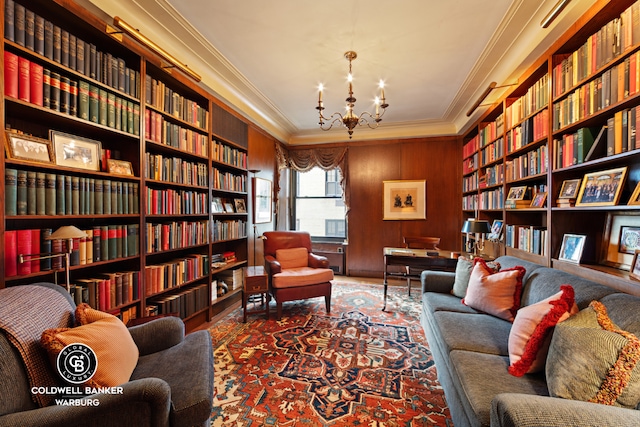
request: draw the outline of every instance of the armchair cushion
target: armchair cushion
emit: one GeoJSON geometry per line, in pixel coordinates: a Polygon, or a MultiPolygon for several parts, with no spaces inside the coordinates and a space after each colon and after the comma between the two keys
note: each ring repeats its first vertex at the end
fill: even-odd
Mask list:
{"type": "Polygon", "coordinates": [[[275,288],[286,288],[303,286],[332,281],[333,277],[333,270],[321,268],[300,267],[286,269],[279,273],[274,275],[272,279],[272,286],[275,288]]]}
{"type": "Polygon", "coordinates": [[[298,248],[284,249],[280,249],[276,250],[276,259],[280,264],[282,269],[296,268],[308,266],[308,253],[307,249],[303,247],[298,248]]]}

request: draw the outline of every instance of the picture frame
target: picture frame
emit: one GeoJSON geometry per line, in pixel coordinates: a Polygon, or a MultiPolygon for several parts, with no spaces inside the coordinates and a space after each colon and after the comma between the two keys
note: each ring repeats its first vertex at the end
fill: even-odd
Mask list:
{"type": "Polygon", "coordinates": [[[50,131],[50,137],[53,144],[56,165],[85,170],[100,171],[101,143],[102,142],[56,131],[50,131]]]}
{"type": "Polygon", "coordinates": [[[212,197],[211,206],[212,204],[212,212],[215,213],[223,213],[224,209],[221,198],[219,197],[212,197]]]}
{"type": "Polygon", "coordinates": [[[235,198],[234,200],[235,210],[238,213],[247,213],[246,206],[244,199],[239,198],[235,198]]]}
{"type": "Polygon", "coordinates": [[[640,249],[640,227],[621,226],[620,231],[620,235],[618,249],[619,253],[635,254],[636,250],[640,249]]]}
{"type": "Polygon", "coordinates": [[[234,205],[230,201],[226,200],[223,201],[224,211],[226,213],[235,213],[234,205]]]}
{"type": "Polygon", "coordinates": [[[491,232],[487,235],[487,239],[492,240],[500,240],[504,223],[504,222],[505,221],[497,219],[493,221],[491,228],[491,232]]]}
{"type": "Polygon", "coordinates": [[[426,180],[391,180],[387,181],[383,181],[383,220],[422,220],[426,219],[426,180]]]}
{"type": "Polygon", "coordinates": [[[527,190],[527,186],[518,186],[516,187],[511,187],[507,196],[507,200],[512,200],[516,201],[519,200],[523,200],[526,196],[527,190]]]}
{"type": "Polygon", "coordinates": [[[640,280],[640,250],[636,250],[633,257],[630,269],[629,276],[634,279],[639,280],[640,280]]]}
{"type": "Polygon", "coordinates": [[[254,199],[254,224],[271,222],[272,204],[272,185],[271,181],[263,178],[255,177],[253,179],[254,199]]]}
{"type": "Polygon", "coordinates": [[[640,180],[636,185],[634,190],[627,204],[628,205],[640,205],[640,180]]]}
{"type": "Polygon", "coordinates": [[[32,162],[47,164],[53,164],[55,159],[51,141],[29,135],[21,134],[10,131],[5,131],[5,144],[7,158],[32,162]]]}
{"type": "Polygon", "coordinates": [[[576,202],[576,206],[615,206],[618,202],[623,188],[627,170],[626,166],[608,170],[588,173],[584,175],[576,202]]]}
{"type": "Polygon", "coordinates": [[[620,250],[632,247],[634,244],[629,240],[621,245],[623,237],[627,238],[631,237],[626,232],[624,237],[622,232],[626,229],[640,229],[640,212],[632,211],[619,211],[607,213],[601,248],[600,260],[600,264],[609,266],[623,270],[630,270],[635,253],[631,253],[620,250]]]}
{"type": "Polygon", "coordinates": [[[586,240],[586,235],[568,234],[564,234],[562,242],[558,259],[562,261],[570,262],[575,263],[579,263],[582,256],[582,254],[586,240]]]}
{"type": "Polygon", "coordinates": [[[531,202],[530,207],[535,208],[543,208],[547,197],[547,192],[537,192],[531,202]]]}
{"type": "Polygon", "coordinates": [[[576,199],[579,191],[581,182],[582,182],[582,177],[577,179],[571,179],[563,181],[558,198],[559,200],[566,199],[576,199]]]}
{"type": "Polygon", "coordinates": [[[134,175],[133,170],[132,163],[128,161],[119,160],[115,159],[107,159],[107,172],[119,175],[132,176],[134,175]]]}

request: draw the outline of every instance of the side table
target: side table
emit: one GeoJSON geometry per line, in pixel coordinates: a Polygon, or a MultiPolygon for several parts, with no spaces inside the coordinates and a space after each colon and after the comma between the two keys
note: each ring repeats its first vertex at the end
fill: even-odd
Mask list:
{"type": "Polygon", "coordinates": [[[243,294],[243,322],[245,322],[246,324],[247,314],[255,314],[266,313],[266,317],[269,318],[269,293],[267,275],[263,266],[251,266],[245,268],[245,276],[243,294]],[[249,298],[254,295],[259,296],[261,306],[265,307],[260,310],[256,310],[248,311],[248,306],[249,298]]]}

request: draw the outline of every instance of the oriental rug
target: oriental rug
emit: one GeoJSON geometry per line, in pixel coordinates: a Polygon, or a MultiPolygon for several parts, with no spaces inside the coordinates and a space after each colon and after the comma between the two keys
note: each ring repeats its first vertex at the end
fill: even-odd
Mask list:
{"type": "Polygon", "coordinates": [[[263,315],[253,315],[243,324],[241,309],[236,310],[210,329],[214,348],[215,370],[215,393],[212,426],[294,426],[300,427],[351,426],[383,427],[408,426],[446,426],[449,415],[442,390],[437,380],[435,367],[419,321],[419,294],[408,298],[406,288],[390,288],[386,313],[382,311],[382,286],[335,282],[333,287],[331,313],[327,316],[322,298],[285,303],[281,320],[275,320],[275,306],[269,320],[263,315]]]}

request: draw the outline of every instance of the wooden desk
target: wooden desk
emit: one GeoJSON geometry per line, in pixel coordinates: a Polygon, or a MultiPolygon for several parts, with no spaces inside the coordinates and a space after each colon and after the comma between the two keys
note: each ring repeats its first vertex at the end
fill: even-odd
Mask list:
{"type": "Polygon", "coordinates": [[[451,257],[453,251],[441,250],[433,250],[383,247],[384,265],[384,301],[383,312],[386,308],[388,284],[388,276],[397,276],[406,278],[406,273],[388,273],[388,266],[393,265],[404,266],[408,266],[425,270],[451,271],[455,271],[456,266],[459,253],[455,253],[457,256],[451,257]]]}

